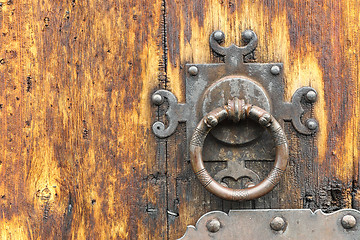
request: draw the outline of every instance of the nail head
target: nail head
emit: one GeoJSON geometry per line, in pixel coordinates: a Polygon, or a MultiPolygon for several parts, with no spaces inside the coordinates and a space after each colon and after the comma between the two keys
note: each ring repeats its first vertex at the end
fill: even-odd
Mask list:
{"type": "Polygon", "coordinates": [[[283,230],[284,226],[285,226],[285,222],[283,218],[281,217],[276,217],[271,221],[270,225],[273,230],[278,231],[283,230]]]}
{"type": "Polygon", "coordinates": [[[253,37],[253,32],[250,30],[245,30],[242,35],[243,39],[247,41],[250,41],[253,37]]]}
{"type": "Polygon", "coordinates": [[[356,218],[354,216],[350,215],[345,215],[342,219],[341,221],[342,225],[345,229],[349,229],[355,227],[356,223],[356,218]]]}
{"type": "Polygon", "coordinates": [[[218,232],[220,230],[221,224],[218,219],[214,219],[210,220],[208,223],[207,221],[207,226],[206,224],[208,231],[209,231],[213,233],[218,232]]]}
{"type": "Polygon", "coordinates": [[[306,95],[306,100],[307,98],[308,102],[314,103],[316,101],[317,97],[317,93],[315,91],[311,90],[309,91],[308,91],[306,95]]]}
{"type": "Polygon", "coordinates": [[[218,42],[219,42],[223,41],[225,36],[223,32],[221,31],[216,31],[214,34],[214,39],[218,42]]]}
{"type": "Polygon", "coordinates": [[[159,94],[154,94],[152,97],[152,102],[156,105],[161,105],[163,103],[163,99],[161,95],[159,94]]]}
{"type": "Polygon", "coordinates": [[[190,75],[195,76],[198,74],[198,68],[196,66],[193,66],[189,67],[188,71],[190,75]]]}
{"type": "Polygon", "coordinates": [[[270,70],[273,75],[278,75],[280,72],[280,67],[276,65],[274,66],[272,66],[271,69],[272,70],[270,70]]]}
{"type": "Polygon", "coordinates": [[[314,119],[309,119],[306,121],[306,125],[308,129],[312,130],[316,130],[318,128],[318,124],[316,120],[314,119]]]}

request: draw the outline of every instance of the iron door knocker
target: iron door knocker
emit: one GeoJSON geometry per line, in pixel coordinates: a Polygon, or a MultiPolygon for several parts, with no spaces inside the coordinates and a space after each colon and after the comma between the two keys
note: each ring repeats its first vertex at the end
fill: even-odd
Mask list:
{"type": "Polygon", "coordinates": [[[258,198],[270,192],[278,183],[286,168],[288,160],[288,146],[285,134],[280,125],[272,115],[260,108],[249,104],[245,104],[244,100],[239,100],[237,97],[232,100],[229,100],[228,105],[223,107],[217,108],[206,115],[199,123],[195,129],[190,142],[190,153],[191,165],[197,177],[203,186],[210,192],[223,199],[237,201],[250,200],[258,198]],[[269,131],[274,141],[275,141],[276,151],[275,163],[267,178],[255,186],[250,186],[245,189],[233,189],[223,186],[212,178],[205,168],[202,155],[203,147],[206,136],[211,130],[215,126],[226,118],[232,119],[235,123],[248,118],[258,122],[263,127],[269,131]]]}

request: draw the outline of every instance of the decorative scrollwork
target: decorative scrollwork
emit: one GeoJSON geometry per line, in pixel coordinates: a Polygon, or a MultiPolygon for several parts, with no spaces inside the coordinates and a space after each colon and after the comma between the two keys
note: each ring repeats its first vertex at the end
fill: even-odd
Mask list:
{"type": "MultiPolygon", "coordinates": [[[[286,168],[288,160],[288,147],[286,139],[280,125],[273,116],[264,110],[254,105],[247,104],[235,97],[234,99],[229,101],[227,106],[220,107],[213,110],[204,117],[197,126],[192,139],[201,139],[200,144],[190,144],[190,157],[193,170],[199,180],[206,189],[215,195],[223,199],[237,201],[250,200],[258,198],[270,192],[279,181],[282,174],[286,168]],[[267,179],[253,186],[243,189],[234,189],[226,187],[214,180],[205,169],[202,155],[203,149],[203,140],[206,136],[213,126],[208,124],[206,120],[210,117],[217,123],[227,118],[231,118],[239,123],[241,119],[241,113],[245,113],[244,119],[252,119],[259,122],[267,129],[274,139],[282,143],[276,145],[276,153],[274,167],[267,179]],[[279,135],[282,138],[279,140],[279,135]]],[[[223,177],[230,176],[235,177],[235,180],[244,176],[248,176],[254,180],[258,178],[256,174],[250,170],[245,168],[244,160],[240,164],[234,165],[229,167],[230,163],[235,164],[235,162],[228,162],[228,168],[218,173],[217,177],[220,181],[223,177]]]]}
{"type": "MultiPolygon", "coordinates": [[[[163,122],[158,121],[153,124],[152,128],[155,135],[160,138],[164,138],[168,137],[172,134],[173,134],[176,129],[178,125],[178,122],[183,122],[187,121],[189,113],[188,111],[187,104],[180,103],[179,104],[177,99],[174,94],[169,91],[165,90],[157,90],[153,95],[153,99],[155,98],[154,95],[155,96],[160,99],[162,99],[166,98],[167,100],[169,105],[167,110],[165,114],[168,118],[169,123],[167,128],[165,128],[165,126],[163,122]]],[[[164,102],[163,101],[159,101],[160,105],[164,102]]]]}
{"type": "Polygon", "coordinates": [[[229,177],[235,180],[238,180],[245,177],[249,178],[252,182],[256,184],[260,182],[260,176],[250,169],[246,168],[244,160],[239,160],[241,161],[227,161],[227,167],[224,169],[218,172],[214,177],[217,181],[222,182],[223,179],[229,177]]]}
{"type": "Polygon", "coordinates": [[[291,103],[283,103],[283,106],[279,112],[278,116],[279,115],[285,120],[291,121],[295,129],[300,133],[305,135],[309,135],[314,134],[317,130],[318,126],[318,122],[314,119],[311,118],[306,120],[302,120],[303,114],[304,116],[305,111],[303,107],[303,103],[313,103],[316,101],[317,93],[315,89],[311,87],[301,87],[295,91],[292,97],[291,103]],[[302,123],[305,122],[305,124],[302,123]]]}
{"type": "MultiPolygon", "coordinates": [[[[210,40],[209,40],[211,48],[213,49],[213,51],[222,56],[232,55],[236,53],[243,56],[247,55],[252,52],[256,49],[258,43],[258,39],[257,36],[254,31],[250,30],[246,30],[242,33],[242,37],[245,42],[248,44],[242,47],[239,47],[234,44],[233,44],[228,47],[223,47],[219,44],[224,41],[225,37],[225,34],[221,31],[218,30],[213,32],[210,36],[210,40]]],[[[242,58],[239,59],[242,60],[242,58]]]]}

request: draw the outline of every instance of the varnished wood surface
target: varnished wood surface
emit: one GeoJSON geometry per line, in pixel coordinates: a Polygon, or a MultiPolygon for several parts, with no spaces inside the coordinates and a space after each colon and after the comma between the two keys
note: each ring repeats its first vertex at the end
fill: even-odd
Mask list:
{"type": "MultiPolygon", "coordinates": [[[[0,10],[0,133],[0,239],[175,239],[183,235],[188,224],[195,224],[199,217],[208,211],[247,208],[320,208],[328,212],[343,208],[359,208],[359,136],[359,82],[359,3],[355,1],[253,1],[205,0],[189,1],[95,1],[51,1],[3,1],[0,10]],[[176,133],[166,140],[156,139],[150,130],[159,113],[150,102],[150,96],[158,87],[173,91],[181,103],[185,101],[184,68],[186,63],[203,63],[220,62],[209,49],[208,40],[210,33],[220,28],[226,35],[225,46],[232,43],[241,44],[241,32],[248,28],[257,32],[259,43],[255,55],[257,62],[284,62],[286,101],[300,86],[312,86],[319,92],[318,100],[311,113],[319,122],[320,128],[315,138],[298,134],[289,123],[285,125],[290,147],[290,161],[285,177],[272,193],[256,201],[237,203],[223,201],[205,191],[195,177],[185,155],[185,124],[180,124],[176,133]]],[[[253,162],[252,167],[265,177],[271,164],[253,162]]]]}

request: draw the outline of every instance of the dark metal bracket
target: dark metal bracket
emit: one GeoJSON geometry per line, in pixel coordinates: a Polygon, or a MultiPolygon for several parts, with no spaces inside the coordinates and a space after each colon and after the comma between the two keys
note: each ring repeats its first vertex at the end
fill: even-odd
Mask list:
{"type": "Polygon", "coordinates": [[[329,214],[325,214],[320,210],[313,212],[309,209],[285,209],[281,210],[273,209],[265,210],[230,210],[229,214],[219,211],[215,211],[207,213],[198,220],[195,226],[188,226],[185,235],[178,240],[191,240],[200,239],[204,240],[211,239],[225,239],[230,240],[241,239],[246,240],[281,239],[304,240],[322,239],[331,240],[339,240],[337,239],[348,240],[359,239],[360,233],[360,227],[358,223],[360,219],[360,212],[353,209],[344,209],[329,214]]]}
{"type": "MultiPolygon", "coordinates": [[[[280,115],[280,118],[285,121],[291,121],[295,129],[300,133],[306,135],[310,135],[316,133],[318,126],[317,120],[311,118],[306,120],[304,125],[301,119],[305,111],[302,106],[301,101],[304,97],[308,103],[315,103],[317,96],[316,90],[311,87],[302,87],[295,92],[290,103],[286,102],[280,103],[280,109],[277,110],[277,115],[280,115]]],[[[157,90],[153,95],[152,99],[154,104],[161,105],[166,98],[170,106],[166,112],[169,122],[168,126],[166,128],[163,122],[158,121],[153,124],[152,128],[155,135],[160,138],[166,138],[172,135],[175,131],[179,122],[188,122],[193,118],[190,114],[193,107],[186,103],[179,103],[175,95],[167,90],[157,90]]]]}
{"type": "MultiPolygon", "coordinates": [[[[190,139],[198,122],[210,111],[226,104],[228,100],[235,98],[243,99],[248,103],[261,107],[275,117],[283,126],[285,122],[291,122],[296,131],[304,135],[314,135],[318,128],[318,122],[310,116],[311,105],[316,102],[317,96],[316,90],[310,87],[303,87],[294,92],[290,103],[284,100],[284,94],[283,63],[260,63],[246,62],[249,56],[252,56],[257,46],[258,39],[254,31],[247,30],[242,33],[242,39],[246,46],[240,47],[233,44],[227,48],[220,45],[226,37],[222,31],[216,31],[211,34],[209,42],[210,46],[216,55],[223,57],[224,63],[198,64],[186,64],[186,103],[179,103],[175,95],[168,90],[158,90],[152,96],[153,103],[159,106],[167,102],[168,108],[165,114],[167,118],[167,125],[159,121],[155,122],[152,127],[154,134],[160,138],[166,138],[175,132],[179,122],[186,122],[187,143],[189,147],[190,139]]],[[[243,161],[252,160],[273,160],[275,155],[275,149],[270,135],[260,127],[250,121],[244,121],[239,124],[224,121],[211,131],[205,142],[204,153],[204,161],[227,161],[228,167],[216,175],[215,179],[220,181],[227,176],[236,179],[247,176],[253,183],[259,182],[259,176],[254,172],[246,168],[243,161]]]]}

